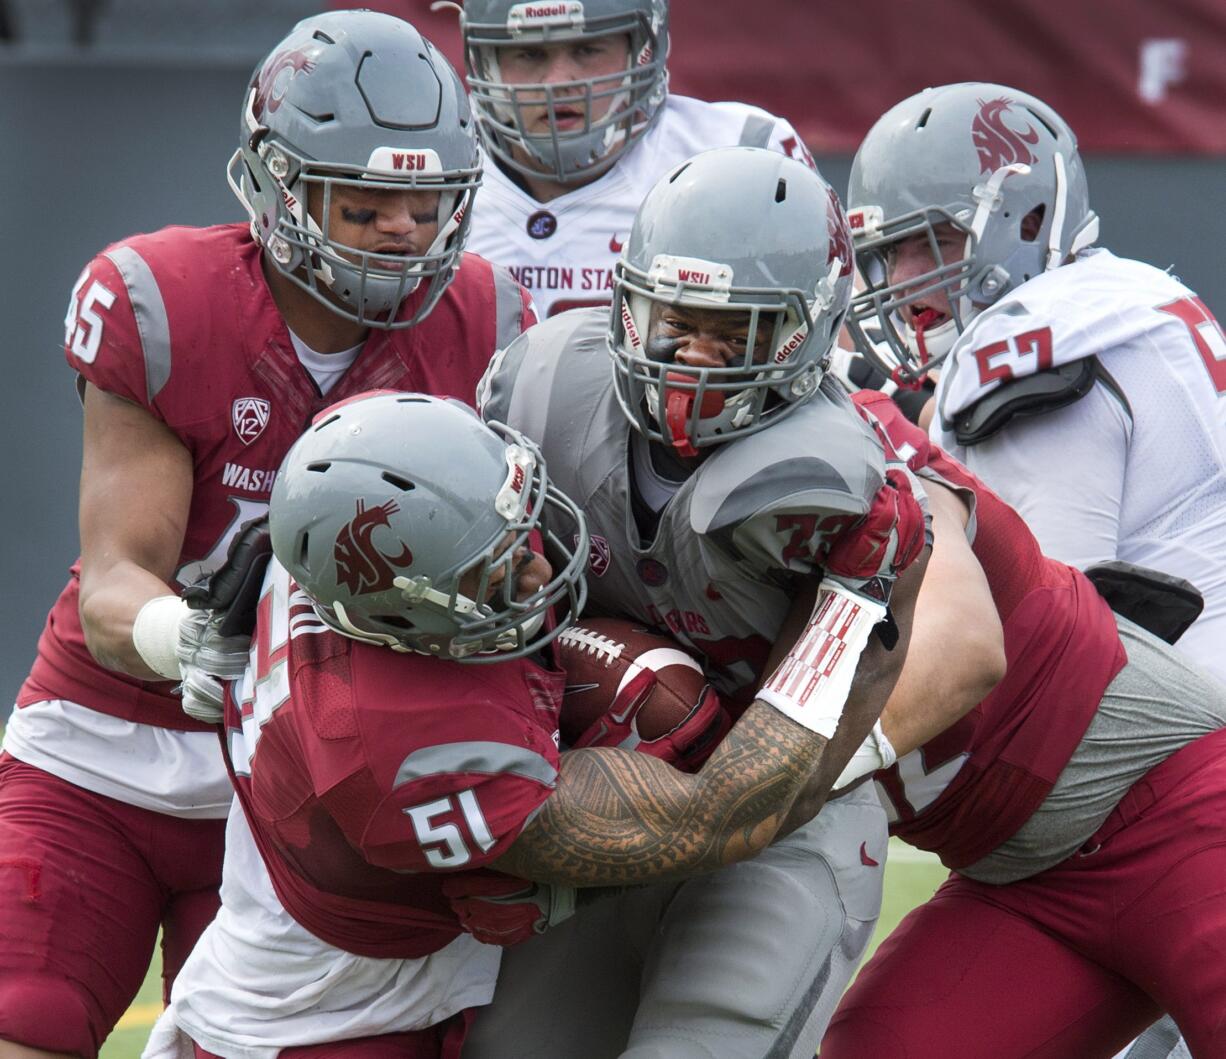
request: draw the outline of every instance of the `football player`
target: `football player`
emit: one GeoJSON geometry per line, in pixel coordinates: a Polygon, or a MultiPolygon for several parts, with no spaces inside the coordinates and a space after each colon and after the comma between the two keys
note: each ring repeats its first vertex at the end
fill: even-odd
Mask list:
{"type": "MultiPolygon", "coordinates": [[[[874,777],[897,837],[938,854],[953,873],[934,898],[910,914],[867,964],[840,1005],[822,1046],[822,1059],[906,1052],[919,1057],[1108,1057],[1163,1010],[1172,1011],[1197,1056],[1219,1054],[1226,977],[1214,955],[1224,942],[1219,883],[1226,861],[1226,689],[1170,646],[1107,608],[1077,569],[1042,556],[1024,521],[986,486],[934,445],[881,394],[855,400],[926,482],[936,475],[974,501],[974,546],[1004,622],[1008,669],[1004,679],[971,713],[874,777]]],[[[911,661],[926,657],[917,647],[923,613],[918,611],[911,661]]]]}
{"type": "Polygon", "coordinates": [[[931,436],[993,488],[1025,518],[1047,554],[1083,568],[1104,560],[1124,560],[1188,579],[1204,595],[1205,610],[1178,645],[1220,677],[1226,677],[1226,561],[1217,558],[1226,527],[1226,338],[1202,300],[1170,274],[1096,246],[1098,231],[1074,134],[1057,113],[1031,96],[997,84],[961,84],[926,90],[898,104],[873,127],[855,157],[849,192],[849,213],[860,267],[874,282],[852,301],[851,327],[876,326],[887,342],[861,344],[903,377],[919,377],[935,363],[942,369],[931,436]],[[921,147],[930,163],[919,169],[905,164],[921,147]]]}
{"type": "MultiPolygon", "coordinates": [[[[498,900],[500,883],[531,895],[525,929],[562,919],[576,904],[572,886],[621,886],[706,871],[750,857],[769,841],[822,762],[844,701],[777,697],[754,703],[694,776],[655,756],[609,747],[560,752],[558,718],[565,677],[540,653],[581,607],[589,542],[580,511],[549,482],[538,448],[512,428],[487,426],[456,401],[387,392],[349,400],[325,411],[285,458],[272,494],[269,517],[275,557],[264,582],[249,663],[227,704],[227,746],[238,797],[227,835],[222,907],[186,963],[144,1056],[151,1059],[187,1054],[245,1059],[267,1056],[455,1057],[464,1034],[466,1010],[490,1001],[502,951],[471,938],[448,900],[455,887],[498,900]],[[516,874],[514,879],[474,871],[484,865],[516,874]]],[[[922,524],[916,511],[910,545],[893,556],[902,565],[923,546],[922,524]]],[[[502,1040],[499,1055],[534,1055],[529,1038],[502,1040]]],[[[804,899],[804,886],[773,888],[779,899],[804,899]]],[[[599,1037],[571,1055],[603,1054],[599,1037]]],[[[504,927],[518,908],[494,905],[504,927]]]]}
{"type": "MultiPolygon", "coordinates": [[[[598,612],[628,616],[666,631],[701,654],[726,703],[773,702],[782,685],[770,675],[781,654],[805,653],[802,627],[817,594],[816,616],[849,601],[883,610],[921,520],[905,464],[887,464],[881,443],[823,370],[850,297],[852,257],[844,213],[831,189],[812,169],[768,150],[734,147],[699,154],[661,179],[642,203],[618,265],[614,307],[570,311],[535,326],[494,361],[481,390],[483,413],[539,440],[555,480],[583,508],[591,531],[590,602],[598,612]]],[[[494,1004],[478,1013],[465,1056],[494,1057],[508,1039],[523,1056],[810,1056],[873,931],[880,905],[887,821],[867,785],[834,803],[750,862],[697,880],[645,889],[583,910],[570,923],[506,952],[494,1004]]],[[[991,596],[976,591],[973,571],[961,583],[963,625],[983,636],[985,665],[959,669],[941,702],[956,713],[977,703],[1004,670],[991,596]]],[[[860,727],[839,729],[848,754],[865,738],[865,755],[892,753],[872,715],[860,727]]],[[[875,670],[848,652],[841,659],[861,681],[875,670]]],[[[959,510],[948,545],[967,553],[959,510]]],[[[894,593],[911,589],[919,568],[903,573],[894,593]]],[[[886,654],[897,666],[904,647],[886,654]]]]}
{"type": "Polygon", "coordinates": [[[930,435],[1022,513],[1047,554],[1084,568],[1105,560],[1125,560],[1190,580],[1204,596],[1204,612],[1179,641],[1179,648],[1219,677],[1226,677],[1226,567],[1218,546],[1226,536],[1226,339],[1208,307],[1172,275],[1097,246],[1098,229],[1073,131],[1048,105],[1015,89],[989,84],[961,84],[926,90],[898,104],[871,129],[855,159],[848,196],[860,265],[874,282],[852,302],[851,325],[884,333],[886,343],[860,343],[896,374],[914,380],[937,364],[941,373],[930,435]],[[930,162],[918,169],[904,163],[921,149],[930,162]]]}
{"type": "Polygon", "coordinates": [[[608,305],[613,292],[613,268],[641,200],[660,177],[690,155],[710,147],[740,144],[767,147],[813,165],[808,151],[790,123],[753,106],[731,102],[712,103],[667,93],[668,0],[587,0],[582,4],[527,4],[506,0],[466,0],[460,13],[468,83],[487,162],[483,192],[474,212],[470,248],[504,266],[530,291],[543,317],[577,306],[608,305]]]}
{"type": "Polygon", "coordinates": [[[282,457],[314,412],[329,401],[378,386],[444,393],[469,400],[491,353],[531,321],[527,298],[511,278],[473,255],[457,273],[480,171],[475,133],[462,84],[439,53],[408,24],[381,14],[338,11],[301,22],[257,68],[244,98],[231,180],[252,221],[202,229],[172,228],[123,240],[92,260],[73,289],[66,322],[66,354],[83,394],[82,557],[51,613],[6,733],[0,767],[0,1056],[94,1055],[140,987],[161,925],[168,983],[217,907],[224,819],[232,796],[213,728],[216,688],[179,659],[221,658],[216,633],[188,614],[179,591],[219,564],[239,526],[264,510],[282,457]],[[186,675],[201,694],[188,718],[172,688],[186,675]]]}

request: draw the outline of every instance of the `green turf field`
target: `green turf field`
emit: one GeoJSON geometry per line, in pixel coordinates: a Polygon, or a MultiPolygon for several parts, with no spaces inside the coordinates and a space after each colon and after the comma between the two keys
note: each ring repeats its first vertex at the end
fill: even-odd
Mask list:
{"type": "MultiPolygon", "coordinates": [[[[917,852],[893,840],[886,868],[886,880],[882,914],[869,950],[869,954],[910,908],[927,898],[946,875],[934,858],[917,852]]],[[[101,1051],[101,1059],[137,1059],[150,1028],[161,1009],[158,970],[156,965],[151,971],[135,1003],[101,1051]]]]}

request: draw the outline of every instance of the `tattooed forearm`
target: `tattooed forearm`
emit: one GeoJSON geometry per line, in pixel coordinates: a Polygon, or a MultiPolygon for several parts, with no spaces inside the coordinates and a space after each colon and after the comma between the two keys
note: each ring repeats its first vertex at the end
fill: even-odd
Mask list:
{"type": "Polygon", "coordinates": [[[826,802],[833,784],[882,712],[901,674],[909,649],[915,609],[920,589],[926,575],[930,552],[927,547],[895,584],[891,601],[891,609],[898,633],[898,641],[888,649],[879,637],[873,636],[858,662],[854,679],[838,728],[823,754],[820,767],[814,771],[797,797],[788,818],[780,829],[780,834],[785,835],[812,819],[826,802]]]}
{"type": "Polygon", "coordinates": [[[534,880],[582,886],[623,885],[650,882],[713,870],[755,855],[771,843],[798,793],[820,762],[826,740],[762,703],[752,705],[697,775],[685,775],[651,756],[610,749],[576,750],[564,755],[557,789],[508,853],[495,864],[500,870],[534,880]]]}

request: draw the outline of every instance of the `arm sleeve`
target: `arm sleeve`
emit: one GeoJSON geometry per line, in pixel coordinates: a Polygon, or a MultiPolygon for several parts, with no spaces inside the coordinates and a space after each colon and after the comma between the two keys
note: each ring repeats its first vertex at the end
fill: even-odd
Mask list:
{"type": "Polygon", "coordinates": [[[1080,568],[1117,557],[1121,505],[1132,423],[1117,399],[1102,385],[1097,383],[1085,397],[1066,407],[1037,416],[1016,419],[992,439],[959,451],[967,466],[1018,511],[1036,537],[1044,554],[1080,568]]]}

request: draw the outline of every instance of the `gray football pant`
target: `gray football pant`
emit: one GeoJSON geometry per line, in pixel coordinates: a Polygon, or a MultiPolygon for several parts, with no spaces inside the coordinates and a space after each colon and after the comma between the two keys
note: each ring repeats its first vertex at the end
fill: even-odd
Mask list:
{"type": "Polygon", "coordinates": [[[1178,1030],[1170,1016],[1164,1016],[1133,1042],[1129,1047],[1119,1054],[1115,1059],[1189,1059],[1190,1053],[1181,1038],[1178,1030]]]}
{"type": "Polygon", "coordinates": [[[684,883],[646,887],[582,908],[573,919],[505,953],[493,1003],[479,1010],[464,1049],[464,1059],[755,1059],[812,1058],[829,1019],[869,941],[879,913],[887,842],[886,819],[870,783],[826,806],[816,819],[752,860],[684,883]]]}

